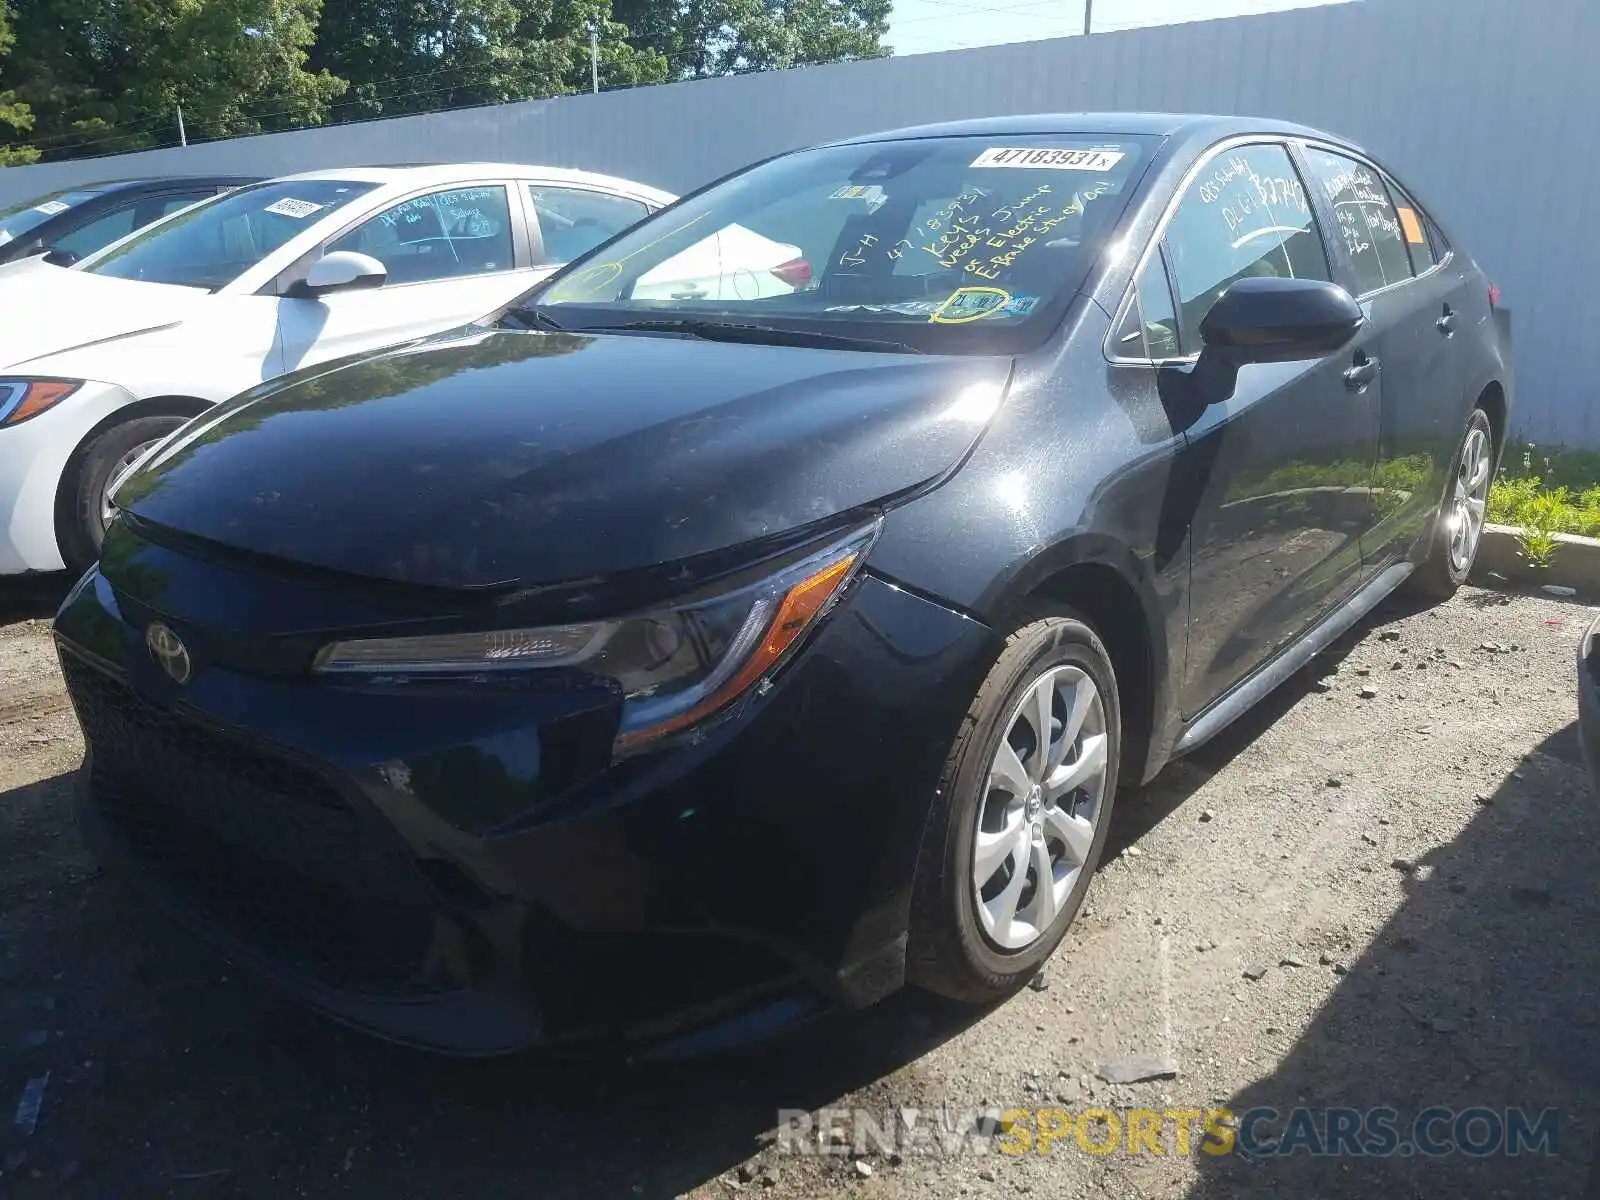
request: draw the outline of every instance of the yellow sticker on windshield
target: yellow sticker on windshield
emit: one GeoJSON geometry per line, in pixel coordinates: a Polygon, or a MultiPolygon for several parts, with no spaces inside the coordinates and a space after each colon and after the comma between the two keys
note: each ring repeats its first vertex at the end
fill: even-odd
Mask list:
{"type": "Polygon", "coordinates": [[[974,286],[956,289],[929,317],[930,323],[953,324],[967,323],[981,319],[1010,302],[1012,298],[1009,292],[999,288],[974,286]]]}

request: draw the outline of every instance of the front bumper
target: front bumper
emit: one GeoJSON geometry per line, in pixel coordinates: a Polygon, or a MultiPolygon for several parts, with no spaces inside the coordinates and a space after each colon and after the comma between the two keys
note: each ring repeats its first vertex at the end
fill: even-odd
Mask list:
{"type": "Polygon", "coordinates": [[[61,570],[65,565],[57,544],[55,528],[56,501],[62,473],[75,450],[98,424],[136,399],[131,393],[113,384],[90,382],[52,408],[14,427],[0,428],[0,575],[61,570]]]}
{"type": "Polygon", "coordinates": [[[669,1047],[683,1030],[756,1036],[819,1005],[867,1005],[901,985],[912,866],[944,754],[994,649],[986,627],[867,575],[753,707],[697,745],[680,745],[613,766],[608,753],[617,714],[593,688],[486,681],[396,688],[334,683],[254,665],[247,651],[327,603],[305,583],[259,579],[141,544],[133,572],[118,553],[113,578],[140,581],[138,600],[93,571],[66,600],[56,626],[64,672],[89,745],[79,800],[86,835],[174,912],[218,942],[227,955],[337,1018],[394,1039],[465,1054],[600,1037],[669,1047]],[[197,670],[187,686],[173,685],[144,650],[143,629],[158,615],[196,649],[197,670]]]}

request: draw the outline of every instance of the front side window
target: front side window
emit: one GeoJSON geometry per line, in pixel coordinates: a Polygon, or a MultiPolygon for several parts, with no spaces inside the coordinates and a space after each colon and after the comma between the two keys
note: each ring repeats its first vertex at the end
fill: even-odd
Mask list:
{"type": "Polygon", "coordinates": [[[214,290],[222,288],[302,232],[378,185],[366,182],[315,179],[279,181],[238,189],[196,206],[94,257],[80,268],[101,275],[214,290]]]}
{"type": "Polygon", "coordinates": [[[530,183],[528,189],[542,236],[543,252],[540,265],[560,264],[572,261],[648,215],[648,207],[641,201],[586,189],[551,186],[530,183]]]}
{"type": "Polygon", "coordinates": [[[417,283],[509,270],[514,266],[513,243],[506,188],[498,184],[445,190],[414,197],[376,215],[328,244],[326,251],[356,251],[378,259],[387,268],[389,284],[417,283]]]}
{"type": "Polygon", "coordinates": [[[593,259],[575,264],[524,298],[567,328],[594,328],[641,320],[771,324],[800,332],[835,333],[897,341],[930,351],[1002,351],[1041,340],[1065,310],[1109,240],[1155,146],[1154,138],[1092,135],[950,136],[825,147],[790,154],[752,168],[635,226],[593,259]]]}
{"type": "Polygon", "coordinates": [[[1178,319],[1161,250],[1157,247],[1141,272],[1136,286],[1128,298],[1123,316],[1114,336],[1114,355],[1120,359],[1161,360],[1181,357],[1178,319]]]}
{"type": "Polygon", "coordinates": [[[54,193],[6,208],[0,208],[0,247],[22,236],[49,219],[101,194],[101,189],[81,189],[54,193]]]}
{"type": "Polygon", "coordinates": [[[1254,276],[1331,280],[1331,272],[1301,180],[1286,150],[1281,145],[1256,145],[1230,150],[1214,158],[1181,199],[1166,230],[1165,247],[1178,297],[1181,345],[1185,354],[1199,351],[1199,325],[1226,288],[1238,279],[1254,276]]]}
{"type": "MultiPolygon", "coordinates": [[[[1412,278],[1412,268],[1401,220],[1378,172],[1362,162],[1317,148],[1307,148],[1306,155],[1311,174],[1334,210],[1337,223],[1336,237],[1343,242],[1354,272],[1357,295],[1363,295],[1412,278]]],[[[1425,230],[1416,230],[1426,240],[1425,230]]]]}

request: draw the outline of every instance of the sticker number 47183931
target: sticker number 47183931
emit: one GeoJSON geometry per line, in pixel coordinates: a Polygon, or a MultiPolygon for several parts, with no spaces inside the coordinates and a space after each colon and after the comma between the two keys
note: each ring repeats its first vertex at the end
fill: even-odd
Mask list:
{"type": "Polygon", "coordinates": [[[1126,155],[1121,151],[1098,149],[1072,150],[1059,148],[991,147],[983,151],[969,166],[973,168],[1014,168],[1075,170],[1099,172],[1110,170],[1126,155]]]}

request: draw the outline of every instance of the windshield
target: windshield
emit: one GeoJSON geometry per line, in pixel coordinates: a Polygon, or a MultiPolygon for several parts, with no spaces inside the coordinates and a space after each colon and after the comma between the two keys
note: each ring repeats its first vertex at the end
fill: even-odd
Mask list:
{"type": "Polygon", "coordinates": [[[100,194],[100,188],[58,192],[8,208],[0,209],[0,247],[23,235],[49,219],[100,194]]]}
{"type": "Polygon", "coordinates": [[[1047,336],[1103,249],[1150,154],[1153,138],[1088,135],[948,137],[817,148],[762,163],[635,226],[524,297],[514,313],[537,307],[543,323],[577,330],[680,321],[687,332],[716,323],[769,325],[787,330],[872,337],[930,351],[1009,351],[1047,336]]]}
{"type": "Polygon", "coordinates": [[[214,290],[218,290],[327,215],[377,187],[375,183],[317,179],[279,181],[243,188],[190,208],[127,239],[86,260],[80,269],[96,274],[214,290]]]}

